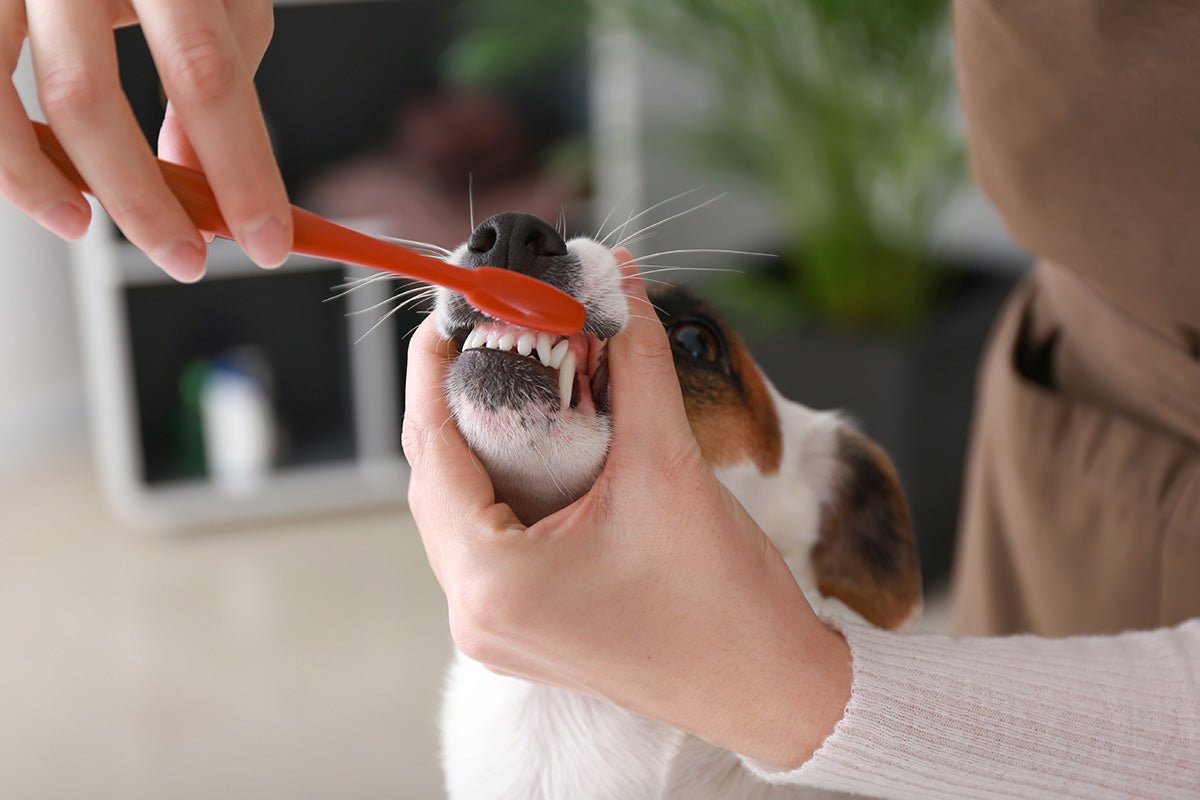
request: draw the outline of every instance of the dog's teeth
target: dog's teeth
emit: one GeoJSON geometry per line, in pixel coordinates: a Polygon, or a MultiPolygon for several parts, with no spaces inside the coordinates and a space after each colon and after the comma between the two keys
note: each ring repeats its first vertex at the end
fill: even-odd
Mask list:
{"type": "Polygon", "coordinates": [[[474,329],[468,336],[464,344],[463,349],[476,349],[482,344],[485,339],[485,335],[483,331],[479,329],[474,329]]]}
{"type": "Polygon", "coordinates": [[[493,330],[488,333],[486,339],[486,347],[490,349],[497,349],[499,345],[500,334],[499,331],[493,330]]]}
{"type": "Polygon", "coordinates": [[[555,346],[550,354],[548,365],[553,368],[561,368],[560,366],[563,362],[565,356],[569,349],[569,340],[563,339],[555,346]]]}
{"type": "Polygon", "coordinates": [[[517,340],[516,345],[518,353],[522,356],[529,356],[535,346],[537,339],[536,335],[531,332],[526,332],[521,334],[517,340]]]}
{"type": "Polygon", "coordinates": [[[544,333],[537,335],[536,347],[539,359],[546,366],[550,366],[551,355],[552,351],[552,344],[550,336],[544,333]]]}
{"type": "Polygon", "coordinates": [[[498,343],[498,349],[505,351],[511,351],[517,337],[512,332],[507,332],[500,337],[498,343]]]}
{"type": "MultiPolygon", "coordinates": [[[[561,359],[558,378],[561,406],[561,410],[566,410],[569,406],[572,394],[577,358],[574,353],[568,351],[561,359]]],[[[567,344],[565,340],[560,344],[567,344]]]]}

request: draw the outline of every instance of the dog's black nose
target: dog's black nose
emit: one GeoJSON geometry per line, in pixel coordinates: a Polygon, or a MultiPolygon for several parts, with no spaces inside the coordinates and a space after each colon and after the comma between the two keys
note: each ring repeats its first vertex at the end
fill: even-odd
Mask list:
{"type": "Polygon", "coordinates": [[[550,266],[552,257],[566,255],[567,249],[564,240],[554,228],[535,216],[521,213],[505,212],[490,217],[477,226],[467,243],[467,252],[463,259],[463,266],[490,266],[510,269],[540,279],[550,266]]]}

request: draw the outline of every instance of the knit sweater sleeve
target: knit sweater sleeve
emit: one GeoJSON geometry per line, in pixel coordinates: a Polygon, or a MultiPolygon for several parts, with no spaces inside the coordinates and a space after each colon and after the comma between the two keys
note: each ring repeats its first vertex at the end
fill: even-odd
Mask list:
{"type": "Polygon", "coordinates": [[[1030,636],[975,638],[893,634],[837,621],[849,644],[853,663],[852,694],[841,721],[813,757],[797,770],[782,772],[744,758],[750,769],[771,783],[803,785],[881,797],[908,798],[1129,798],[1200,797],[1200,622],[1198,618],[1175,628],[1108,636],[1049,639],[1030,636]]]}

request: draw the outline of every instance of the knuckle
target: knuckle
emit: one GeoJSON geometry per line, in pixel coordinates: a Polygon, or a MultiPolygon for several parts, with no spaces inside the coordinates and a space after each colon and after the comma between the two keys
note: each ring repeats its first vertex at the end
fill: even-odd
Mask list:
{"type": "Polygon", "coordinates": [[[95,78],[94,73],[79,65],[59,65],[45,70],[39,77],[39,99],[44,110],[48,117],[62,119],[85,119],[95,111],[104,99],[103,85],[95,78]]]}
{"type": "Polygon", "coordinates": [[[412,420],[407,414],[402,425],[401,438],[401,445],[404,456],[411,466],[418,463],[427,445],[428,433],[422,425],[412,420]]]}
{"type": "Polygon", "coordinates": [[[450,630],[452,639],[459,650],[470,659],[486,666],[494,662],[496,655],[496,650],[482,633],[453,614],[450,620],[450,630]]]}
{"type": "Polygon", "coordinates": [[[237,80],[237,65],[217,34],[210,29],[200,28],[180,36],[170,45],[167,53],[165,73],[174,91],[182,93],[202,102],[218,98],[229,93],[237,80]]]}
{"type": "Polygon", "coordinates": [[[164,220],[163,205],[157,205],[138,198],[146,193],[135,192],[128,195],[105,202],[105,207],[115,222],[131,239],[138,237],[138,247],[154,249],[157,244],[157,239],[161,236],[165,241],[170,231],[162,231],[154,241],[147,241],[146,232],[162,229],[164,220]]]}

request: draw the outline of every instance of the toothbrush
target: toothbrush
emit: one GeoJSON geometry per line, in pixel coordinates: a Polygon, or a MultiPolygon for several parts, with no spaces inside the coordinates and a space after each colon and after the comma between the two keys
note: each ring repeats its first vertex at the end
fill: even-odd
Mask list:
{"type": "MultiPolygon", "coordinates": [[[[444,287],[460,293],[472,306],[496,318],[538,331],[568,335],[579,332],[585,323],[586,313],[582,305],[568,294],[528,275],[490,266],[467,269],[419,254],[402,246],[352,230],[293,205],[294,240],[292,252],[369,267],[444,287]]],[[[222,215],[210,186],[202,173],[157,158],[164,179],[198,229],[229,239],[233,237],[222,215]]],[[[49,126],[31,120],[42,150],[80,191],[92,193],[49,126]]]]}

